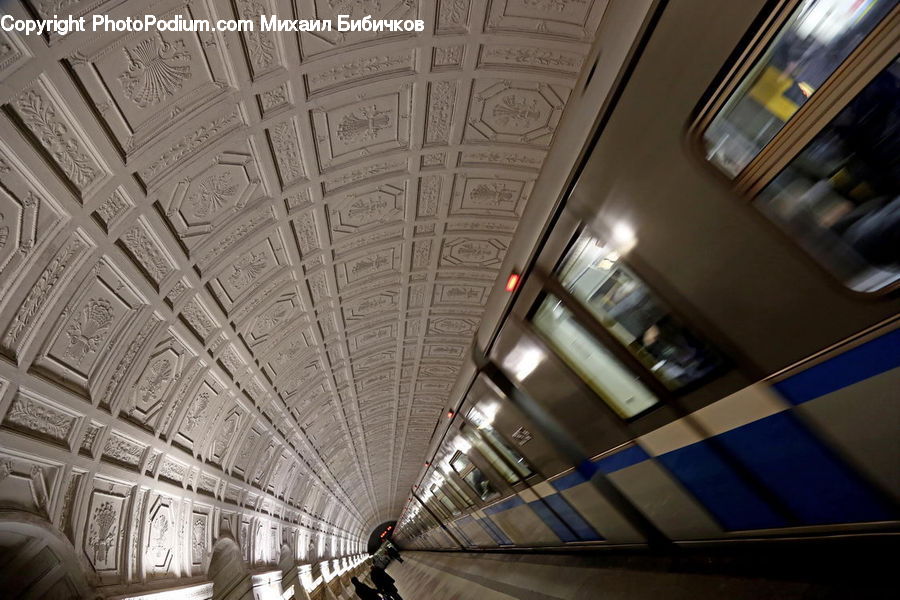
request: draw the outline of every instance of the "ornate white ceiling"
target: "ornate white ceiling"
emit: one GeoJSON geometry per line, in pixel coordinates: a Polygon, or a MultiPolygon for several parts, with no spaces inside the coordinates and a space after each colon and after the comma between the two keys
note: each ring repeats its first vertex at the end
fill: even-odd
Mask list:
{"type": "MultiPolygon", "coordinates": [[[[369,527],[398,515],[453,383],[605,6],[603,0],[294,0],[176,1],[23,0],[3,6],[15,16],[102,12],[115,16],[151,13],[189,18],[248,18],[261,13],[328,20],[337,14],[425,20],[426,33],[129,33],[37,37],[0,34],[0,330],[3,468],[13,474],[37,467],[48,513],[63,529],[101,510],[97,492],[128,499],[128,484],[206,495],[212,504],[266,512],[291,522],[325,522],[366,538],[369,527]]],[[[167,506],[152,494],[145,500],[158,512],[167,506]]]]}

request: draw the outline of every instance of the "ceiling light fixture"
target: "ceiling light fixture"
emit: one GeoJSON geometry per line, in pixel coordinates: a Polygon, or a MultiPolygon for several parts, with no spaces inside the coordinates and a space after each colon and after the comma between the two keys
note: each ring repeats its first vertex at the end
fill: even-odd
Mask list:
{"type": "Polygon", "coordinates": [[[505,369],[509,370],[517,381],[521,384],[538,367],[543,360],[544,356],[542,351],[535,347],[528,347],[518,346],[511,351],[504,359],[502,365],[505,369]]]}

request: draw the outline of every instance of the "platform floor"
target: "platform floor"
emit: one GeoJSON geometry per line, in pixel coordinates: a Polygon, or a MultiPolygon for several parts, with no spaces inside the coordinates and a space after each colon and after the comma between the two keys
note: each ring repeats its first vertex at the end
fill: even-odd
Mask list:
{"type": "Polygon", "coordinates": [[[404,562],[401,564],[395,561],[388,567],[388,571],[395,580],[400,594],[404,600],[476,600],[506,600],[519,598],[520,596],[508,594],[478,582],[464,575],[460,575],[440,568],[441,561],[436,565],[431,563],[427,554],[408,552],[404,554],[404,562]]]}
{"type": "Polygon", "coordinates": [[[404,563],[393,562],[387,570],[395,580],[403,600],[682,600],[701,600],[707,598],[734,600],[769,600],[800,599],[804,600],[871,599],[892,598],[895,590],[884,564],[873,566],[873,570],[841,569],[842,560],[836,556],[830,561],[810,561],[812,565],[804,566],[802,559],[755,562],[751,567],[732,557],[720,562],[697,557],[674,560],[670,558],[599,557],[413,552],[404,552],[404,563]]]}

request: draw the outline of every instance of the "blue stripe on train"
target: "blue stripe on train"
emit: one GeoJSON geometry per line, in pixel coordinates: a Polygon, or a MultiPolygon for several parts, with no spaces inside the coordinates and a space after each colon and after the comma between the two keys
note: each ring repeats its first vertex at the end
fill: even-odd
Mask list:
{"type": "Polygon", "coordinates": [[[574,533],[570,527],[548,508],[547,504],[540,500],[529,502],[529,505],[538,516],[553,532],[562,542],[570,542],[579,541],[580,538],[574,533]]]}
{"type": "Polygon", "coordinates": [[[462,526],[470,524],[475,522],[474,516],[469,515],[465,515],[457,520],[456,522],[459,526],[459,529],[462,530],[462,526]]]}
{"type": "Polygon", "coordinates": [[[503,501],[483,509],[486,515],[491,515],[505,511],[524,504],[522,498],[517,495],[514,495],[503,501]]]}
{"type": "MultiPolygon", "coordinates": [[[[804,525],[875,521],[897,518],[896,510],[885,503],[871,487],[789,412],[781,412],[717,435],[716,439],[776,494],[804,525]]],[[[706,442],[701,441],[657,457],[713,514],[727,530],[787,526],[735,475],[731,473],[706,442]]],[[[900,330],[895,330],[787,378],[772,386],[794,405],[802,404],[900,366],[900,330]]]]}
{"type": "Polygon", "coordinates": [[[462,520],[460,519],[459,521],[451,523],[453,529],[455,534],[459,536],[463,540],[466,545],[471,546],[475,544],[471,541],[462,528],[462,527],[457,524],[462,520]]]}
{"type": "MultiPolygon", "coordinates": [[[[897,517],[865,482],[799,423],[793,414],[782,412],[717,435],[716,439],[785,503],[803,525],[828,524],[887,520],[897,517]]],[[[737,530],[782,527],[790,525],[780,517],[737,476],[727,466],[707,442],[698,442],[658,457],[669,469],[719,521],[726,530],[737,530]]]]}
{"type": "MultiPolygon", "coordinates": [[[[565,500],[555,495],[545,499],[558,514],[554,514],[542,501],[528,502],[529,506],[548,527],[564,542],[578,541],[582,539],[599,539],[594,531],[592,537],[583,538],[578,532],[573,534],[574,530],[579,528],[588,536],[592,535],[587,531],[593,531],[574,511],[565,500]]],[[[495,515],[525,504],[524,500],[520,496],[516,495],[483,509],[486,515],[495,515]]]]}
{"type": "Polygon", "coordinates": [[[490,538],[496,543],[500,543],[494,532],[484,523],[485,520],[475,516],[471,515],[467,515],[459,520],[460,523],[471,523],[476,524],[486,531],[490,538]]]}
{"type": "Polygon", "coordinates": [[[649,459],[651,457],[641,447],[634,445],[612,455],[600,459],[595,461],[600,470],[607,474],[629,467],[649,459]]]}
{"type": "Polygon", "coordinates": [[[576,486],[588,480],[576,471],[570,473],[551,482],[551,485],[558,491],[562,491],[576,486]]]}
{"type": "Polygon", "coordinates": [[[898,516],[878,497],[875,491],[847,465],[820,441],[791,413],[781,412],[716,436],[726,447],[790,508],[803,524],[822,524],[875,521],[893,519],[898,516]]]}
{"type": "MultiPolygon", "coordinates": [[[[895,510],[884,503],[870,486],[788,412],[782,412],[714,436],[783,501],[805,525],[887,520],[897,518],[895,510]]],[[[656,457],[719,521],[726,530],[775,528],[789,525],[737,475],[733,473],[706,441],[700,441],[656,457]]],[[[802,404],[900,366],[900,330],[895,330],[787,378],[772,386],[794,405],[802,404]]],[[[595,461],[597,468],[607,474],[626,468],[650,458],[639,446],[632,446],[617,453],[595,461]]],[[[575,471],[551,483],[557,491],[562,491],[588,481],[580,472],[575,471]]]]}
{"type": "MultiPolygon", "coordinates": [[[[581,541],[594,541],[603,539],[594,529],[577,511],[565,498],[558,494],[554,494],[543,498],[562,520],[578,537],[581,541]]],[[[534,502],[531,505],[533,506],[538,503],[534,502]]]]}
{"type": "MultiPolygon", "coordinates": [[[[649,459],[651,457],[640,447],[635,445],[629,447],[614,454],[592,461],[596,469],[606,474],[610,474],[617,471],[639,463],[649,459]]],[[[580,471],[574,471],[551,482],[554,488],[558,491],[562,491],[583,483],[588,480],[580,471]]]]}
{"type": "Polygon", "coordinates": [[[479,518],[478,521],[482,524],[489,534],[498,544],[505,545],[512,545],[512,542],[506,535],[491,519],[486,517],[487,518],[479,518]]]}
{"type": "Polygon", "coordinates": [[[713,515],[726,530],[738,530],[782,527],[787,524],[761,499],[752,490],[745,482],[734,473],[706,442],[701,441],[664,454],[657,457],[669,470],[713,515]]]}
{"type": "Polygon", "coordinates": [[[880,337],[860,345],[773,385],[773,387],[796,406],[900,366],[900,328],[880,337]]]}

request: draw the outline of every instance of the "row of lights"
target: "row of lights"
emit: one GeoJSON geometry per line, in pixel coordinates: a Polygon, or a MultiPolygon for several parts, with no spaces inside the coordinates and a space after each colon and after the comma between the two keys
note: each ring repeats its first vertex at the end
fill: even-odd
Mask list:
{"type": "MultiPolygon", "coordinates": [[[[535,370],[542,360],[542,354],[534,349],[523,349],[513,353],[504,362],[504,367],[510,368],[515,377],[520,383],[535,370]]],[[[617,259],[622,254],[628,253],[636,244],[637,240],[634,229],[625,222],[618,222],[611,229],[611,245],[617,249],[610,253],[617,259]]],[[[492,423],[497,407],[489,407],[488,411],[479,412],[475,411],[473,415],[483,423],[475,423],[479,428],[492,423]]],[[[515,292],[518,288],[521,281],[521,273],[511,272],[508,276],[504,289],[509,293],[515,292]]],[[[468,445],[467,441],[458,437],[455,441],[456,448],[462,450],[463,445],[468,445]]],[[[414,507],[410,514],[404,515],[404,521],[410,521],[418,511],[418,507],[414,507]]],[[[446,417],[451,420],[457,415],[453,408],[447,410],[446,417]]],[[[427,468],[431,466],[431,461],[426,461],[423,465],[427,468]]],[[[450,467],[448,463],[444,467],[444,472],[449,472],[450,467]]],[[[596,244],[602,246],[601,242],[597,239],[596,244]]],[[[413,489],[419,489],[418,483],[413,489]]]]}
{"type": "MultiPolygon", "coordinates": [[[[505,292],[512,293],[517,289],[521,280],[521,274],[512,271],[508,277],[505,287],[505,292]]],[[[452,420],[456,414],[455,410],[451,408],[447,410],[446,417],[452,420]]],[[[424,463],[426,468],[432,464],[428,461],[424,463]]]]}
{"type": "MultiPolygon", "coordinates": [[[[515,272],[511,272],[508,277],[504,288],[506,292],[511,293],[516,291],[521,281],[521,275],[515,272]]],[[[446,411],[446,417],[452,420],[456,415],[456,411],[451,408],[446,411]]],[[[460,438],[454,443],[458,446],[465,441],[460,438]]],[[[431,465],[431,461],[427,461],[423,464],[428,469],[431,465]]],[[[445,465],[445,471],[450,468],[449,465],[445,465]]],[[[419,485],[415,485],[413,489],[418,489],[419,485]]],[[[405,519],[408,520],[411,518],[408,514],[405,519]]],[[[386,532],[381,535],[382,539],[386,532]]]]}
{"type": "MultiPolygon", "coordinates": [[[[611,229],[612,245],[620,249],[621,253],[626,253],[632,249],[636,242],[635,232],[629,225],[623,222],[619,222],[611,229]]],[[[541,356],[534,352],[526,352],[521,356],[511,356],[512,361],[504,361],[514,363],[513,371],[520,383],[540,364],[541,356]]],[[[508,276],[504,290],[509,293],[515,292],[518,288],[521,281],[521,273],[511,272],[508,276]]],[[[446,414],[447,419],[453,419],[455,412],[451,407],[446,414]]],[[[426,462],[424,466],[429,467],[431,462],[426,462]]],[[[620,252],[613,253],[618,257],[620,252]]]]}
{"type": "MultiPolygon", "coordinates": [[[[504,288],[506,292],[511,293],[517,289],[521,280],[521,275],[515,272],[511,272],[508,277],[504,288]]],[[[455,410],[451,408],[447,410],[446,417],[452,420],[456,414],[455,410]]],[[[431,461],[426,461],[423,465],[427,468],[431,466],[431,461]]]]}

